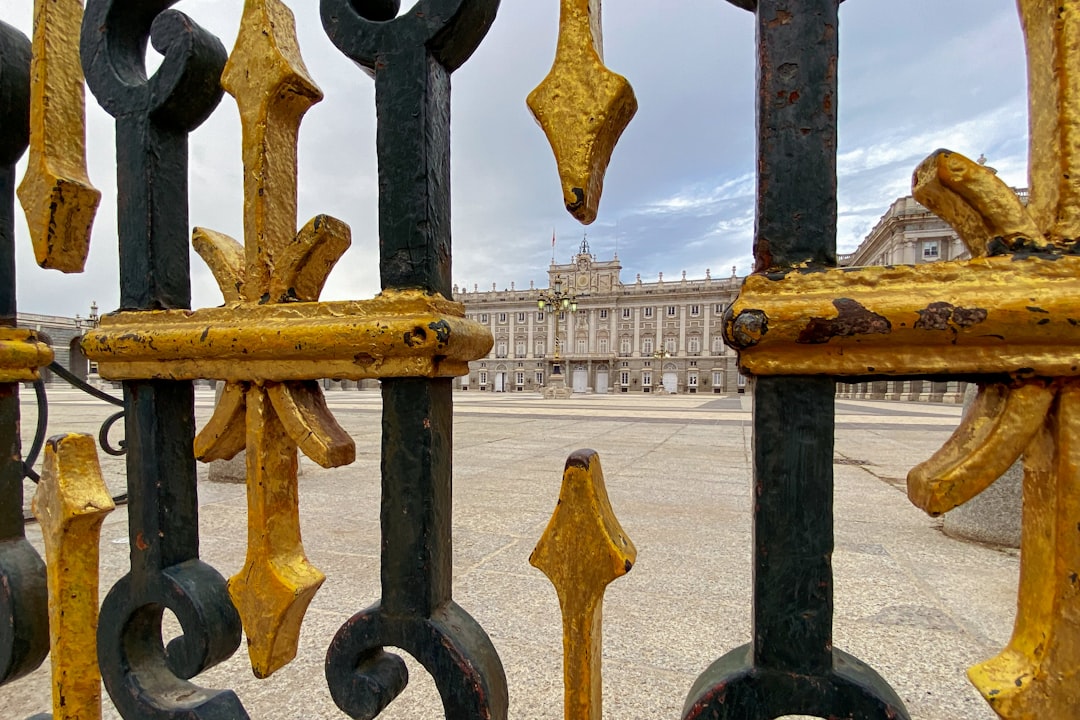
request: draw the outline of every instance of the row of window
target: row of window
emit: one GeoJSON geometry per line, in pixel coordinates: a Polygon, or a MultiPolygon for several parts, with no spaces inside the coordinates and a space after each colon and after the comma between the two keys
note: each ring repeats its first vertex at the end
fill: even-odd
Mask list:
{"type": "MultiPolygon", "coordinates": [[[[701,338],[695,335],[687,338],[687,353],[692,355],[701,353],[701,338]]],[[[641,341],[641,355],[651,355],[654,351],[654,337],[644,337],[641,341]]],[[[673,355],[678,353],[678,338],[669,337],[664,339],[664,351],[673,355]]],[[[632,352],[632,339],[624,337],[620,339],[619,352],[621,356],[629,356],[632,352]]],[[[723,339],[719,336],[715,336],[712,341],[712,354],[722,354],[726,351],[723,339]]],[[[507,357],[509,344],[504,341],[498,341],[495,348],[496,357],[501,358],[507,357]]],[[[609,342],[607,338],[597,338],[597,353],[604,354],[609,353],[609,342]]],[[[546,341],[537,339],[534,344],[534,356],[544,356],[546,349],[546,341]]],[[[515,347],[515,357],[525,357],[527,353],[527,342],[516,342],[515,347]]],[[[576,341],[576,354],[584,354],[588,352],[587,340],[579,337],[576,341]]]]}
{"type": "MultiPolygon", "coordinates": [[[[712,381],[713,387],[724,387],[724,371],[712,371],[712,381]]],[[[687,375],[687,386],[691,388],[698,388],[699,378],[698,372],[692,372],[687,375]]],[[[631,375],[629,371],[624,370],[619,372],[619,384],[624,387],[630,385],[631,375]]],[[[652,386],[652,370],[642,370],[641,375],[642,386],[652,386]]],[[[525,383],[526,371],[515,371],[515,384],[520,387],[525,383]]],[[[480,386],[486,386],[488,382],[488,370],[480,370],[477,375],[480,386]]],[[[534,372],[534,381],[537,386],[543,386],[544,373],[541,369],[534,372]]],[[[741,388],[745,383],[745,378],[740,375],[738,384],[741,388]]]]}
{"type": "MultiPolygon", "coordinates": [[[[694,317],[700,317],[702,305],[689,305],[689,316],[694,317]]],[[[501,312],[495,314],[498,324],[508,324],[509,313],[501,312]]],[[[666,316],[671,317],[677,317],[679,306],[669,305],[666,309],[666,316]]],[[[654,318],[654,307],[647,306],[642,309],[644,318],[654,318]]],[[[521,324],[526,323],[528,313],[519,311],[516,315],[516,323],[521,324]]],[[[491,320],[489,313],[478,313],[476,319],[481,323],[487,323],[491,320]]],[[[713,312],[717,315],[723,314],[725,307],[725,303],[715,303],[713,312]]],[[[621,310],[622,319],[632,319],[632,308],[626,307],[621,310]]],[[[536,311],[535,316],[536,322],[544,322],[546,314],[542,311],[536,311]]],[[[608,319],[609,315],[608,309],[599,309],[598,313],[601,320],[608,319]]],[[[587,317],[588,310],[582,309],[578,311],[580,317],[587,317]]],[[[559,312],[559,320],[565,319],[565,312],[559,312]]]]}

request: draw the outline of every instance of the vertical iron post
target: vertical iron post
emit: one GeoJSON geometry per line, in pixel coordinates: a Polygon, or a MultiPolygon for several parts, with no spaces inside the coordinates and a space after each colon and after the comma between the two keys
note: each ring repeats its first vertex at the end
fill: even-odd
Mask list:
{"type": "MultiPolygon", "coordinates": [[[[239,645],[242,629],[221,575],[198,558],[198,510],[193,446],[194,428],[193,387],[191,382],[137,380],[124,382],[131,569],[109,592],[103,603],[98,634],[98,653],[105,687],[124,718],[199,718],[203,720],[248,717],[234,692],[205,690],[186,680],[230,656],[239,645]],[[161,623],[165,607],[175,612],[184,634],[162,646],[161,623]]],[[[81,57],[87,81],[100,104],[116,119],[118,216],[122,310],[178,309],[190,307],[190,276],[188,260],[188,135],[208,117],[222,97],[219,79],[227,56],[222,43],[183,14],[168,9],[177,0],[91,0],[87,5],[82,28],[81,57]],[[143,59],[148,39],[165,58],[157,72],[147,79],[143,59]]]]}
{"type": "MultiPolygon", "coordinates": [[[[741,718],[764,720],[791,714],[889,720],[908,717],[902,703],[888,684],[870,667],[832,646],[833,582],[831,560],[833,548],[833,482],[834,380],[829,377],[777,377],[757,377],[754,382],[753,448],[754,468],[754,584],[752,642],[723,656],[697,680],[683,708],[686,720],[741,718]]],[[[732,0],[735,5],[756,11],[758,60],[757,71],[758,183],[754,248],[756,273],[821,270],[835,265],[838,18],[839,0],[732,0]]]]}
{"type": "MultiPolygon", "coordinates": [[[[327,679],[336,704],[353,718],[373,719],[409,682],[403,660],[382,650],[387,644],[402,648],[420,661],[436,682],[447,718],[501,720],[507,713],[506,679],[499,657],[482,627],[452,600],[452,393],[450,378],[383,378],[381,603],[353,616],[337,633],[327,655],[327,679]]],[[[451,298],[450,177],[450,74],[471,56],[494,20],[499,0],[420,0],[408,13],[397,18],[398,2],[321,1],[325,31],[342,52],[374,74],[376,90],[381,285],[384,290],[414,288],[451,298]]]]}
{"type": "MultiPolygon", "coordinates": [[[[23,512],[23,465],[21,453],[18,383],[0,383],[0,685],[20,677],[40,666],[49,649],[45,564],[25,538],[23,512]]],[[[0,21],[0,327],[15,327],[17,319],[14,227],[15,165],[26,149],[29,139],[31,45],[29,40],[13,27],[0,21]]]]}

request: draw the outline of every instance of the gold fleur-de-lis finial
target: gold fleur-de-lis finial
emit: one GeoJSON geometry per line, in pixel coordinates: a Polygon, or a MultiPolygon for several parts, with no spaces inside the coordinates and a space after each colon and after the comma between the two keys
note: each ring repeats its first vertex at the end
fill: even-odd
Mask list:
{"type": "MultiPolygon", "coordinates": [[[[1073,451],[1080,438],[1080,381],[1074,378],[1041,378],[983,385],[956,432],[938,453],[912,470],[908,477],[909,498],[917,505],[935,516],[956,507],[985,489],[1019,457],[1024,456],[1024,514],[1018,609],[1012,637],[1003,653],[970,669],[969,677],[997,713],[1007,720],[1074,717],[1080,704],[1080,590],[1075,579],[1080,569],[1080,544],[1075,541],[1080,518],[1080,462],[1073,451]]],[[[938,151],[919,166],[913,180],[914,197],[953,225],[976,259],[1003,253],[1031,253],[1051,258],[1073,250],[1080,235],[1080,74],[1080,0],[1018,0],[1027,45],[1030,106],[1029,199],[1025,205],[990,169],[949,151],[938,151]]]]}
{"type": "Polygon", "coordinates": [[[92,226],[101,195],[90,183],[86,168],[84,80],[79,55],[79,36],[83,12],[81,0],[35,0],[33,55],[31,70],[31,133],[28,167],[18,190],[19,199],[24,209],[37,262],[43,267],[74,273],[82,271],[87,257],[92,226]]]}
{"type": "MultiPolygon", "coordinates": [[[[238,100],[242,124],[244,164],[244,245],[218,232],[197,228],[192,241],[213,272],[227,303],[256,304],[316,301],[331,269],[350,244],[349,227],[334,218],[319,215],[297,233],[297,138],[303,114],[322,97],[300,58],[292,12],[279,0],[246,0],[237,43],[222,76],[223,87],[238,100]]],[[[264,678],[293,659],[307,606],[326,577],[307,562],[301,541],[298,512],[297,449],[327,468],[347,464],[355,459],[354,441],[335,423],[316,381],[230,383],[225,388],[212,418],[195,440],[196,456],[205,461],[231,457],[246,448],[249,519],[248,553],[243,569],[229,581],[229,591],[240,613],[249,642],[249,654],[254,674],[264,678]]]]}
{"type": "Polygon", "coordinates": [[[616,143],[637,110],[636,98],[626,78],[608,69],[603,62],[601,0],[561,0],[559,36],[554,63],[547,76],[528,96],[527,105],[545,133],[554,152],[562,185],[565,207],[581,223],[589,224],[596,218],[606,170],[616,143]]]}

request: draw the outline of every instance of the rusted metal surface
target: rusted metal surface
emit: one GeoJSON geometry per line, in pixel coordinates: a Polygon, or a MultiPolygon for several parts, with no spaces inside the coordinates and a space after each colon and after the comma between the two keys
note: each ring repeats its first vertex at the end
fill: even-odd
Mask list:
{"type": "Polygon", "coordinates": [[[556,509],[530,557],[530,563],[542,571],[556,588],[562,613],[564,656],[564,719],[569,720],[602,720],[602,609],[604,592],[608,584],[629,572],[636,560],[636,548],[622,528],[610,504],[598,455],[594,450],[577,450],[567,459],[556,509]]]}
{"type": "Polygon", "coordinates": [[[46,447],[44,466],[33,502],[33,512],[41,526],[45,545],[48,571],[53,720],[101,720],[101,678],[97,663],[96,642],[98,619],[99,545],[101,524],[115,506],[102,477],[93,437],[71,434],[51,438],[46,447]]]}
{"type": "MultiPolygon", "coordinates": [[[[194,400],[191,382],[131,379],[124,384],[130,554],[130,571],[113,586],[102,603],[98,640],[98,655],[105,687],[122,717],[143,719],[232,720],[248,717],[234,692],[203,689],[187,680],[234,654],[241,640],[241,623],[220,573],[199,559],[197,482],[194,454],[194,400]],[[161,630],[164,609],[176,614],[184,634],[163,645],[161,630]]],[[[116,121],[121,308],[130,311],[190,308],[190,284],[188,256],[188,135],[211,114],[223,95],[218,81],[227,57],[221,42],[183,14],[169,9],[175,0],[88,0],[83,22],[80,53],[90,90],[116,121]],[[147,77],[143,54],[148,41],[164,56],[158,70],[147,77]]]]}
{"type": "MultiPolygon", "coordinates": [[[[505,673],[491,641],[476,621],[452,599],[452,508],[451,504],[452,404],[450,379],[403,378],[404,374],[383,379],[381,601],[351,617],[338,631],[327,653],[326,676],[334,702],[352,718],[371,720],[393,701],[409,681],[403,659],[383,649],[393,645],[416,658],[435,680],[447,717],[464,720],[505,720],[508,700],[505,673]]],[[[449,121],[451,73],[471,56],[493,22],[499,0],[421,0],[395,19],[398,2],[358,3],[347,0],[321,0],[323,26],[339,50],[374,75],[378,129],[380,274],[383,291],[413,288],[433,296],[451,297],[449,121]]]]}
{"type": "Polygon", "coordinates": [[[545,133],[554,153],[562,187],[564,204],[569,212],[582,223],[589,224],[596,219],[606,170],[616,143],[637,111],[637,100],[627,79],[608,69],[603,62],[601,0],[560,0],[559,35],[554,62],[547,76],[528,96],[527,104],[534,117],[545,133]]]}
{"type": "Polygon", "coordinates": [[[83,11],[82,0],[35,0],[31,98],[31,127],[29,164],[18,193],[25,212],[37,262],[42,266],[68,272],[82,272],[88,254],[92,225],[102,194],[90,184],[86,168],[84,83],[79,56],[79,34],[83,11]]]}
{"type": "MultiPolygon", "coordinates": [[[[31,672],[41,664],[49,650],[48,605],[45,564],[26,539],[23,526],[23,466],[21,450],[18,384],[13,381],[0,381],[0,684],[8,683],[31,672]]],[[[13,333],[17,315],[15,273],[14,205],[15,198],[15,165],[26,149],[29,139],[31,43],[28,39],[9,25],[0,21],[0,326],[4,333],[13,333]]],[[[26,348],[21,339],[16,342],[16,355],[23,355],[26,348]]],[[[27,371],[21,360],[13,370],[16,375],[27,371]]]]}
{"type": "Polygon", "coordinates": [[[827,374],[837,376],[1011,373],[1030,376],[1071,376],[1080,373],[1080,313],[1073,298],[1080,294],[1080,256],[1066,255],[1051,257],[1007,254],[972,261],[751,275],[725,319],[725,337],[740,350],[741,367],[756,375],[793,374],[827,374]]]}

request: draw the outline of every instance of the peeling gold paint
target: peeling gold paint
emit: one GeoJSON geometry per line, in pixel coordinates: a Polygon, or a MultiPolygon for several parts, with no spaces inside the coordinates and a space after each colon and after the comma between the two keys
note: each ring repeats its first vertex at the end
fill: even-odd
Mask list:
{"type": "Polygon", "coordinates": [[[40,341],[35,331],[18,328],[0,328],[0,382],[30,382],[40,378],[39,368],[49,365],[54,360],[54,353],[48,345],[40,341]]]}
{"type": "MultiPolygon", "coordinates": [[[[1020,289],[1030,294],[1026,323],[1012,294],[990,284],[985,290],[991,316],[1003,306],[1017,313],[1006,335],[1011,341],[1028,336],[1033,370],[1057,380],[1029,380],[1010,386],[984,385],[957,431],[936,455],[910,472],[908,480],[911,500],[930,512],[939,512],[978,494],[1022,454],[1024,461],[1024,500],[1017,616],[1009,644],[998,656],[970,668],[968,676],[997,714],[1006,720],[1037,720],[1075,716],[1080,703],[1080,529],[1080,385],[1074,365],[1063,369],[1061,352],[1077,319],[1068,315],[1078,295],[1074,287],[1054,283],[1064,273],[1078,274],[1072,256],[1031,278],[1015,271],[1020,289]],[[1056,303],[1043,303],[1038,277],[1062,293],[1056,303]],[[1063,341],[1029,332],[1053,328],[1063,341]]],[[[961,160],[947,161],[956,171],[940,185],[916,186],[916,197],[970,236],[964,238],[977,256],[982,251],[982,240],[996,234],[1011,249],[1070,251],[1080,234],[1080,93],[1080,1],[1018,0],[1028,49],[1030,104],[1029,202],[1026,208],[1011,198],[998,182],[961,160]],[[979,238],[979,221],[989,232],[979,238]]]]}
{"type": "Polygon", "coordinates": [[[1080,375],[1080,312],[1073,298],[1080,297],[1080,256],[1061,256],[1051,260],[1033,256],[1022,259],[1009,255],[965,261],[928,263],[914,266],[871,267],[788,274],[779,279],[757,274],[748,277],[725,325],[725,339],[736,348],[752,339],[754,344],[740,349],[741,368],[755,375],[829,374],[834,376],[1001,373],[1050,376],[1080,375]],[[825,326],[840,316],[836,302],[850,300],[888,323],[889,330],[883,333],[883,323],[850,326],[849,332],[807,342],[806,332],[814,324],[825,326]],[[759,323],[763,314],[768,330],[751,336],[740,330],[740,317],[759,323]]]}
{"type": "Polygon", "coordinates": [[[606,586],[629,571],[636,560],[636,548],[622,528],[610,505],[598,456],[594,451],[581,450],[574,453],[567,461],[558,503],[552,518],[530,557],[530,563],[539,569],[550,579],[558,594],[563,619],[564,663],[564,717],[568,720],[598,720],[602,719],[601,638],[603,597],[606,586]]]}
{"type": "Polygon", "coordinates": [[[180,379],[211,378],[233,382],[306,380],[326,377],[355,380],[384,377],[451,377],[468,373],[468,361],[486,356],[494,342],[487,327],[464,318],[464,305],[418,291],[385,291],[372,300],[258,305],[243,302],[193,311],[163,311],[118,313],[102,317],[99,327],[87,334],[82,344],[85,355],[99,364],[100,376],[111,379],[155,378],[180,379]]]}
{"type": "Polygon", "coordinates": [[[543,81],[528,96],[527,105],[545,133],[554,152],[563,189],[564,203],[571,214],[582,223],[589,224],[596,219],[605,173],[612,153],[619,138],[637,110],[637,102],[630,84],[624,77],[608,69],[602,62],[601,0],[561,0],[559,37],[553,66],[543,81]]]}
{"type": "Polygon", "coordinates": [[[18,189],[18,195],[25,212],[37,263],[43,267],[70,273],[82,272],[88,253],[92,226],[101,195],[90,183],[86,170],[84,82],[79,54],[79,41],[83,7],[81,0],[35,0],[33,50],[31,69],[31,131],[27,171],[18,189]]]}
{"type": "Polygon", "coordinates": [[[244,168],[244,244],[216,231],[196,228],[192,243],[211,268],[227,303],[226,307],[192,312],[137,313],[109,318],[101,324],[106,331],[86,344],[91,355],[94,341],[117,361],[100,363],[99,370],[114,377],[211,377],[228,381],[214,415],[193,443],[196,456],[203,460],[231,457],[246,447],[248,512],[248,550],[245,565],[228,583],[247,636],[250,664],[256,677],[267,677],[294,659],[305,612],[326,577],[308,562],[301,541],[298,508],[297,467],[299,449],[326,468],[352,463],[356,445],[329,412],[316,379],[335,373],[328,356],[355,363],[362,350],[348,347],[378,327],[378,319],[349,317],[355,303],[333,308],[317,300],[330,271],[351,243],[349,226],[333,218],[319,215],[297,233],[297,140],[303,114],[323,96],[310,77],[300,55],[292,11],[279,0],[246,0],[237,43],[223,71],[222,87],[237,100],[241,116],[244,168]],[[334,346],[345,339],[346,353],[334,346]]]}
{"type": "Polygon", "coordinates": [[[99,557],[100,528],[104,519],[115,507],[102,477],[93,437],[86,435],[70,434],[50,439],[45,448],[44,466],[32,504],[33,512],[41,526],[46,554],[49,601],[50,651],[52,675],[52,704],[54,720],[101,720],[101,679],[97,661],[99,557]]]}

